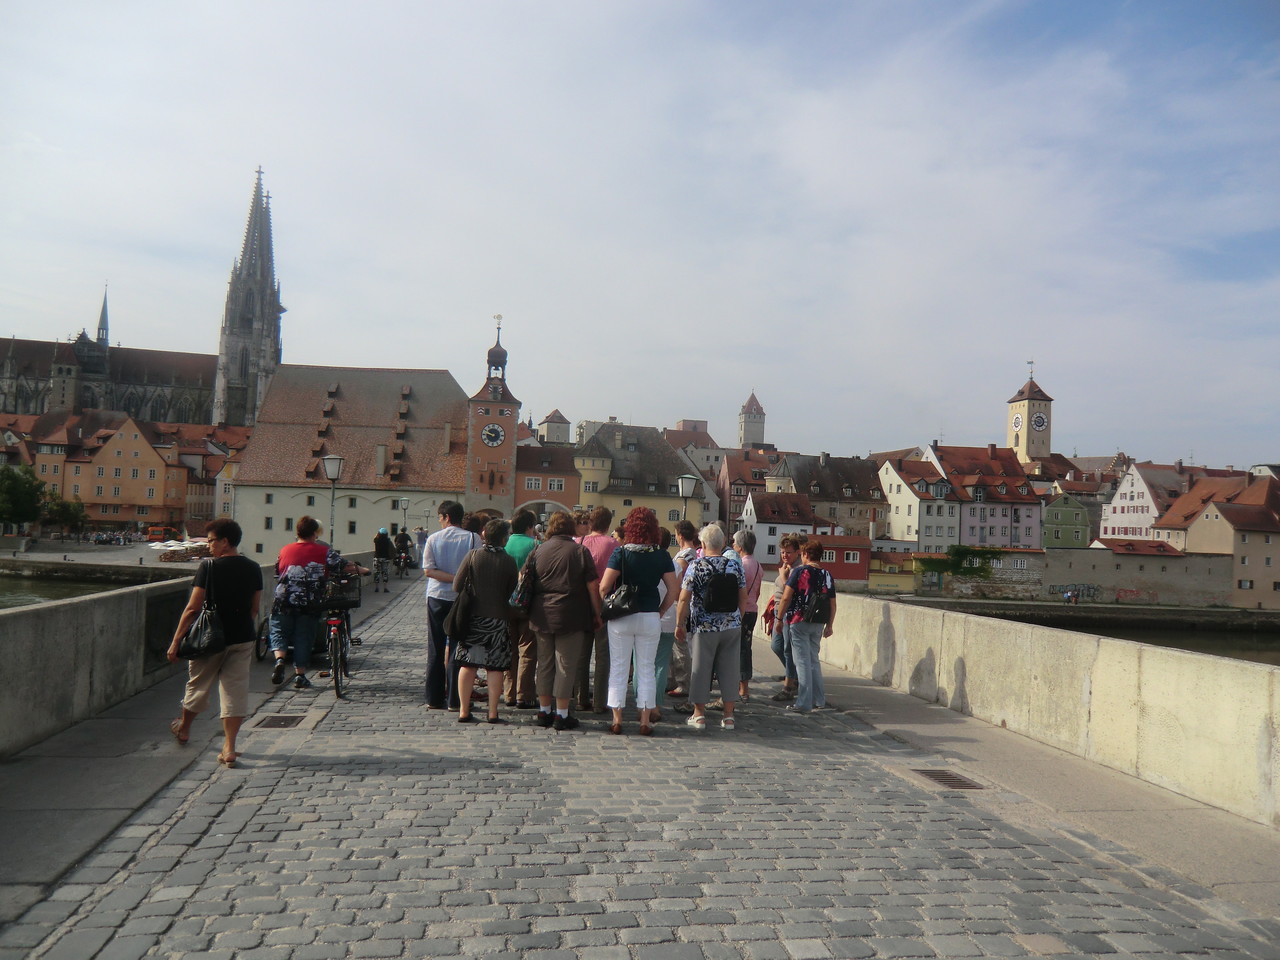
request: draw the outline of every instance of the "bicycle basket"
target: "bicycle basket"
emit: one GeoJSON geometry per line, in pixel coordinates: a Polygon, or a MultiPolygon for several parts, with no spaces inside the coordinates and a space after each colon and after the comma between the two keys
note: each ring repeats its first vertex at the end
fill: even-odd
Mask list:
{"type": "Polygon", "coordinates": [[[346,609],[358,607],[361,601],[361,579],[359,575],[348,577],[337,577],[329,579],[326,583],[325,594],[323,605],[325,609],[346,609]]]}

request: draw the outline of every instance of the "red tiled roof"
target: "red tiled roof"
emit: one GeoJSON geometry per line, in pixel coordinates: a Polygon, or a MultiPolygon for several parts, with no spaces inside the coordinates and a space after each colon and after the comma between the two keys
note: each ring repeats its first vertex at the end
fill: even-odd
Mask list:
{"type": "Polygon", "coordinates": [[[754,490],[749,493],[748,498],[753,506],[758,521],[790,524],[832,526],[829,522],[819,518],[814,514],[809,498],[806,494],[770,493],[754,490]]]}
{"type": "Polygon", "coordinates": [[[1180,557],[1186,554],[1164,541],[1154,540],[1134,540],[1110,538],[1099,538],[1094,541],[1095,545],[1099,544],[1117,555],[1134,555],[1180,557]]]}
{"type": "Polygon", "coordinates": [[[668,428],[663,428],[662,435],[673,448],[680,449],[691,445],[701,449],[719,449],[719,445],[714,440],[707,431],[683,430],[668,428]]]}

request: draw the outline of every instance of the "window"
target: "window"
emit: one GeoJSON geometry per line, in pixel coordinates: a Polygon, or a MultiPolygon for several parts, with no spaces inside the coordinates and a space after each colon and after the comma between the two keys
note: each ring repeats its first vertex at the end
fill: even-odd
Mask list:
{"type": "Polygon", "coordinates": [[[149,506],[139,506],[135,509],[138,516],[149,516],[149,506]]]}
{"type": "Polygon", "coordinates": [[[1243,543],[1248,543],[1248,533],[1240,533],[1240,541],[1243,545],[1243,543]]]}
{"type": "Polygon", "coordinates": [[[548,491],[560,492],[565,490],[565,480],[562,478],[549,478],[547,484],[548,491]]]}
{"type": "Polygon", "coordinates": [[[80,492],[80,484],[73,484],[73,495],[79,496],[80,492]]]}
{"type": "Polygon", "coordinates": [[[947,536],[952,537],[956,535],[956,528],[953,526],[947,526],[947,536]]]}
{"type": "Polygon", "coordinates": [[[1003,569],[1003,561],[1000,557],[991,559],[989,564],[992,569],[1003,569]]]}
{"type": "Polygon", "coordinates": [[[117,486],[113,486],[112,490],[113,490],[112,496],[118,498],[121,494],[121,488],[117,486]]]}
{"type": "MultiPolygon", "coordinates": [[[[767,548],[767,556],[776,556],[776,545],[770,544],[767,548]]],[[[1277,583],[1277,589],[1280,589],[1280,583],[1277,583]]]]}
{"type": "Polygon", "coordinates": [[[1242,566],[1248,565],[1249,556],[1241,556],[1240,561],[1242,566]]]}
{"type": "Polygon", "coordinates": [[[1249,590],[1253,589],[1253,580],[1249,579],[1242,579],[1237,582],[1238,589],[1245,590],[1249,590]]]}
{"type": "Polygon", "coordinates": [[[629,507],[633,506],[633,501],[630,499],[624,499],[621,504],[625,507],[629,507]]]}
{"type": "Polygon", "coordinates": [[[118,467],[113,468],[113,478],[120,478],[122,475],[122,468],[118,467]]]}
{"type": "Polygon", "coordinates": [[[860,556],[858,551],[850,550],[846,550],[844,553],[844,561],[847,563],[856,563],[860,562],[860,556]]]}
{"type": "Polygon", "coordinates": [[[584,481],[583,486],[583,493],[593,493],[599,491],[599,481],[584,481]]]}
{"type": "Polygon", "coordinates": [[[306,505],[310,507],[315,506],[316,500],[315,495],[307,495],[306,500],[306,505]]]}
{"type": "Polygon", "coordinates": [[[1073,539],[1077,542],[1081,540],[1081,531],[1077,530],[1073,532],[1073,539]]]}
{"type": "Polygon", "coordinates": [[[273,529],[273,517],[264,517],[264,529],[269,530],[273,529]]]}
{"type": "Polygon", "coordinates": [[[100,486],[95,486],[95,495],[99,497],[103,495],[104,491],[104,487],[99,485],[100,486]]]}
{"type": "Polygon", "coordinates": [[[680,511],[673,509],[668,511],[668,522],[676,522],[681,519],[680,515],[680,511]]]}
{"type": "Polygon", "coordinates": [[[155,487],[148,487],[146,493],[146,499],[155,499],[155,487]]]}
{"type": "Polygon", "coordinates": [[[348,529],[347,531],[348,535],[355,535],[357,532],[357,522],[353,520],[348,521],[348,529]]]}
{"type": "Polygon", "coordinates": [[[140,473],[139,468],[131,468],[131,479],[139,479],[140,473]]]}
{"type": "Polygon", "coordinates": [[[157,474],[155,469],[148,469],[148,475],[147,479],[151,480],[155,480],[157,478],[157,474]]]}
{"type": "Polygon", "coordinates": [[[292,531],[294,528],[294,518],[285,518],[284,525],[284,529],[287,531],[292,531]]]}
{"type": "Polygon", "coordinates": [[[827,563],[831,563],[835,561],[835,550],[823,550],[822,555],[821,562],[827,563]]]}
{"type": "Polygon", "coordinates": [[[78,464],[73,467],[73,476],[81,476],[81,468],[78,464]]]}
{"type": "Polygon", "coordinates": [[[777,526],[769,526],[768,529],[768,535],[772,537],[777,535],[777,526]]]}
{"type": "Polygon", "coordinates": [[[98,466],[96,469],[96,477],[105,477],[105,472],[104,467],[98,466]]]}
{"type": "Polygon", "coordinates": [[[538,477],[526,477],[525,486],[525,490],[541,490],[542,486],[542,478],[538,477]]]}
{"type": "Polygon", "coordinates": [[[1011,558],[1011,567],[1014,569],[1027,569],[1027,558],[1011,558]]]}
{"type": "Polygon", "coordinates": [[[264,545],[261,543],[256,543],[254,552],[261,555],[264,551],[264,545]]]}
{"type": "Polygon", "coordinates": [[[1053,540],[1061,540],[1061,531],[1056,528],[1053,532],[1053,540]]]}
{"type": "Polygon", "coordinates": [[[348,502],[348,509],[355,509],[357,506],[357,498],[353,496],[347,498],[348,502]]]}
{"type": "Polygon", "coordinates": [[[40,463],[40,474],[47,474],[48,464],[44,463],[40,463]]]}
{"type": "Polygon", "coordinates": [[[265,493],[264,498],[264,504],[272,504],[274,501],[274,497],[273,493],[265,493]]]}

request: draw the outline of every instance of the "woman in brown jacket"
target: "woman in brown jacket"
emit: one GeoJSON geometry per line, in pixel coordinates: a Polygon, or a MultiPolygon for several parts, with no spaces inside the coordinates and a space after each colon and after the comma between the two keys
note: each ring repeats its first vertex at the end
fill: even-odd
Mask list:
{"type": "Polygon", "coordinates": [[[486,669],[488,697],[488,722],[492,724],[507,723],[497,714],[504,681],[503,673],[511,664],[511,642],[509,632],[511,613],[510,598],[518,582],[516,562],[504,549],[510,530],[509,522],[493,519],[483,529],[483,546],[470,552],[465,556],[454,577],[455,587],[469,591],[472,597],[470,621],[464,637],[459,638],[454,656],[459,666],[459,723],[476,722],[471,715],[471,699],[479,667],[486,669]]]}

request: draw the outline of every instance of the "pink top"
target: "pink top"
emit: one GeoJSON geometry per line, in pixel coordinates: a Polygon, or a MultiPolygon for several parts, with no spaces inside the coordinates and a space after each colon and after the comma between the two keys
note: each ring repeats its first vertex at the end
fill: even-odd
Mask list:
{"type": "Polygon", "coordinates": [[[598,577],[602,577],[614,550],[619,546],[618,541],[608,534],[590,533],[582,538],[581,545],[585,547],[591,555],[595,563],[598,577]]]}
{"type": "Polygon", "coordinates": [[[752,557],[741,557],[740,562],[743,570],[748,592],[747,603],[744,612],[753,612],[758,613],[758,600],[763,578],[763,570],[759,562],[752,557]]]}

